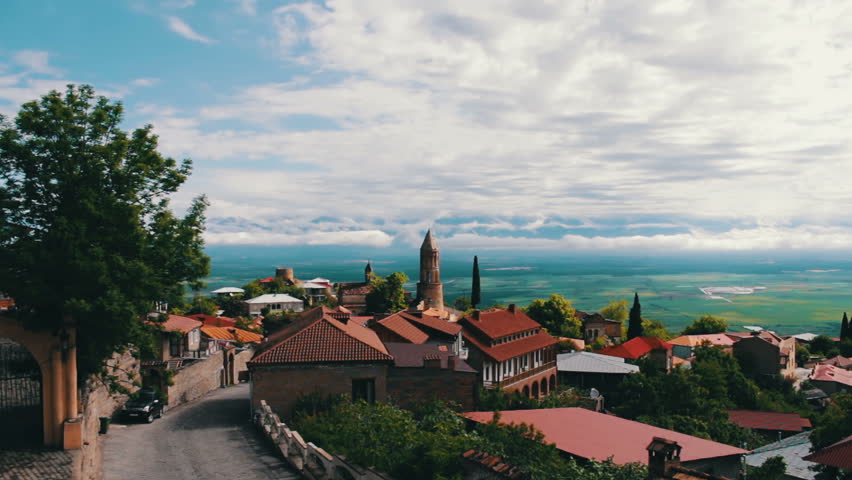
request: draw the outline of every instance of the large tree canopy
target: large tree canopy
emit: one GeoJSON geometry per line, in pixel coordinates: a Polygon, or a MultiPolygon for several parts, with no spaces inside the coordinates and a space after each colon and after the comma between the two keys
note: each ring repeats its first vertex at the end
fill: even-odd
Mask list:
{"type": "Polygon", "coordinates": [[[575,310],[570,300],[559,294],[551,294],[548,299],[535,299],[526,307],[525,311],[531,318],[539,323],[553,335],[557,336],[562,335],[574,338],[580,338],[582,335],[582,323],[574,317],[575,310]]]}
{"type": "Polygon", "coordinates": [[[78,348],[81,374],[92,372],[117,348],[140,338],[140,317],[157,301],[182,301],[185,283],[196,287],[209,270],[209,259],[203,252],[205,197],[195,198],[182,219],[169,211],[168,198],[186,179],[191,169],[191,161],[178,162],[157,152],[158,142],[150,124],[129,134],[121,130],[122,105],[96,96],[91,86],[69,86],[64,94],[53,91],[40,99],[23,105],[13,124],[0,116],[0,290],[13,296],[18,307],[17,315],[32,328],[57,330],[70,323],[78,328],[78,348]]]}

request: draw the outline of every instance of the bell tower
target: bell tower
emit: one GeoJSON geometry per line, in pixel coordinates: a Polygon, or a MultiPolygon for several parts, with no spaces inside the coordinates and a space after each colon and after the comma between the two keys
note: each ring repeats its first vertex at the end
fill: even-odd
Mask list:
{"type": "Polygon", "coordinates": [[[420,249],[420,279],[417,286],[417,296],[418,300],[424,303],[423,309],[433,308],[444,311],[443,288],[440,278],[440,250],[436,241],[430,230],[428,230],[420,249]]]}

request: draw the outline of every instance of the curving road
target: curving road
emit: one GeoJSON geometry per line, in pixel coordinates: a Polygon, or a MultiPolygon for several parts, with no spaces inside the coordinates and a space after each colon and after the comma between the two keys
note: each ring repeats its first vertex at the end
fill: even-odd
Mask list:
{"type": "Polygon", "coordinates": [[[285,480],[302,478],[265,442],[250,421],[248,384],[240,384],[229,388],[217,390],[199,400],[171,410],[151,424],[111,425],[104,443],[104,480],[173,480],[196,479],[285,480]]]}

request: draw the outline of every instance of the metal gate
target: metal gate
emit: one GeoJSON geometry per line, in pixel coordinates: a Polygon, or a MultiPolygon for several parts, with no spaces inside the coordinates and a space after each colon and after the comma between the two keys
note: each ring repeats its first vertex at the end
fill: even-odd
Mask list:
{"type": "Polygon", "coordinates": [[[43,438],[42,377],[38,362],[25,347],[7,338],[0,338],[0,429],[3,433],[0,437],[0,448],[41,445],[43,438]]]}

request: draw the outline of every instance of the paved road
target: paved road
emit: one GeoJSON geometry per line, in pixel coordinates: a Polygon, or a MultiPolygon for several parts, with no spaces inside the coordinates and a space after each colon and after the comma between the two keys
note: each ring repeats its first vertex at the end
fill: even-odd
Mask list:
{"type": "Polygon", "coordinates": [[[151,424],[112,425],[105,440],[104,463],[104,480],[182,480],[186,479],[225,480],[298,479],[302,477],[288,466],[262,438],[250,422],[247,384],[241,384],[213,392],[201,399],[169,411],[151,424]]]}

